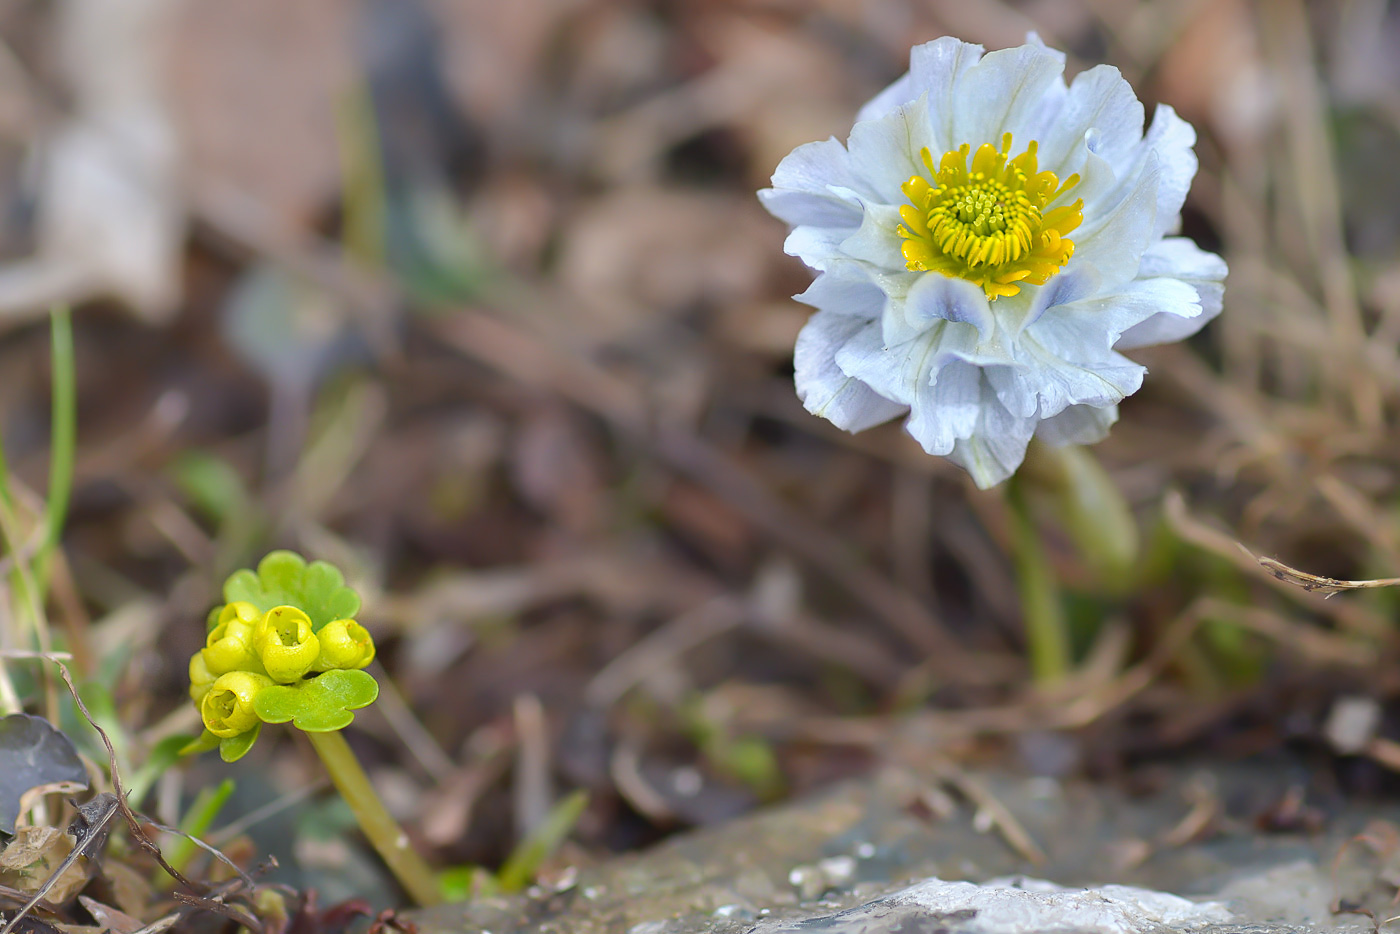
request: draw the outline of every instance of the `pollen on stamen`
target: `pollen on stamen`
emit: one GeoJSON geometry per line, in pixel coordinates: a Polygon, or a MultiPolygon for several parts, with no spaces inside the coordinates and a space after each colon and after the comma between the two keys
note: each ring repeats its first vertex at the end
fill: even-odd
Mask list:
{"type": "Polygon", "coordinates": [[[999,150],[986,142],[973,151],[969,143],[945,152],[936,162],[927,147],[919,155],[930,177],[912,176],[901,188],[911,202],[900,209],[901,224],[897,228],[908,270],[933,271],[979,284],[990,300],[1019,293],[1019,283],[1041,285],[1068,263],[1075,245],[1066,236],[1082,223],[1082,200],[1049,208],[1080,181],[1077,173],[1062,181],[1051,171],[1038,171],[1038,142],[1032,140],[1021,154],[1011,159],[1012,134],[1004,133],[999,150]]]}

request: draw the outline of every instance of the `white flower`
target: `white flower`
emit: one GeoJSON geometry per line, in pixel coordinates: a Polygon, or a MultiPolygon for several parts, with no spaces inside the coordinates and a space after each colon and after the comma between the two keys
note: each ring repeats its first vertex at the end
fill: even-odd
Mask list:
{"type": "Polygon", "coordinates": [[[808,410],[854,432],[907,413],[906,428],[929,453],[950,456],[984,489],[1006,479],[1019,467],[1032,434],[1054,445],[1100,441],[1117,417],[1117,402],[1138,389],[1145,370],[1117,351],[1187,337],[1220,311],[1226,264],[1173,231],[1196,167],[1194,129],[1163,105],[1144,134],[1144,108],[1115,67],[1095,66],[1065,85],[1064,56],[1031,37],[1027,45],[984,54],[982,47],[945,37],[912,50],[910,71],[862,108],[845,147],[834,138],[801,146],[782,161],[760,198],[769,211],[794,227],[784,247],[818,273],[810,288],[796,298],[817,308],[798,338],[795,354],[796,388],[808,410]]]}

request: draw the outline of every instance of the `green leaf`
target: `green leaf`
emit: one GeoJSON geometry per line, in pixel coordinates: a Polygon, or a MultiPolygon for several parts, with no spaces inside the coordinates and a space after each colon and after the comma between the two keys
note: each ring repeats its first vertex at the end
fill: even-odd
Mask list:
{"type": "Polygon", "coordinates": [[[352,710],[363,708],[374,702],[379,692],[377,681],[363,670],[332,670],[292,685],[274,685],[263,689],[255,696],[254,709],[263,721],[271,723],[292,722],[294,726],[308,732],[329,732],[343,729],[354,720],[352,710]]]}
{"type": "Polygon", "coordinates": [[[236,521],[252,507],[252,499],[237,469],[228,462],[210,453],[192,449],[177,458],[172,469],[174,479],[184,495],[202,512],[220,524],[236,521]]]}
{"type": "Polygon", "coordinates": [[[522,891],[533,881],[541,866],[559,847],[569,835],[588,803],[588,793],[582,789],[574,791],[557,802],[543,820],[511,853],[497,875],[500,890],[507,893],[522,891]]]}
{"type": "Polygon", "coordinates": [[[311,617],[314,632],[333,620],[354,618],[360,609],[360,599],[354,591],[346,586],[341,571],[325,561],[306,562],[299,554],[284,550],[271,552],[260,561],[256,573],[247,569],[236,571],[224,584],[224,597],[229,602],[246,600],[265,612],[277,606],[288,605],[299,607],[311,617]]]}
{"type": "Polygon", "coordinates": [[[239,735],[219,740],[218,746],[222,760],[231,763],[241,759],[251,748],[260,734],[261,724],[259,723],[249,730],[239,735]]]}
{"type": "MultiPolygon", "coordinates": [[[[186,754],[186,750],[200,743],[204,737],[191,737],[187,735],[172,735],[161,740],[150,749],[141,765],[134,774],[126,776],[126,788],[130,802],[133,807],[139,807],[150,789],[161,775],[186,754]]],[[[204,751],[213,746],[207,746],[194,751],[204,751]]]]}
{"type": "Polygon", "coordinates": [[[466,864],[445,869],[438,874],[438,886],[445,902],[467,901],[474,898],[491,897],[500,893],[500,886],[493,874],[485,868],[477,865],[466,864]]]}
{"type": "MultiPolygon", "coordinates": [[[[193,839],[203,837],[235,790],[235,784],[232,779],[226,779],[216,787],[206,787],[201,789],[179,823],[178,829],[189,836],[178,838],[166,851],[165,856],[168,863],[182,873],[188,871],[191,861],[196,854],[196,845],[193,839]]],[[[169,876],[163,876],[162,880],[167,888],[173,888],[176,880],[169,876]]]]}
{"type": "Polygon", "coordinates": [[[206,729],[197,737],[190,740],[180,748],[179,753],[181,757],[202,753],[219,747],[221,739],[206,729]]]}

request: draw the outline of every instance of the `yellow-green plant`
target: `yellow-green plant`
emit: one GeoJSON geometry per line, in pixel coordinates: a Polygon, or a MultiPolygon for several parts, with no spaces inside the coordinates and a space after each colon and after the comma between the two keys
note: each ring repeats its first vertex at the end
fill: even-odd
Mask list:
{"type": "Polygon", "coordinates": [[[361,607],[358,595],[346,585],[340,570],[322,560],[309,563],[291,551],[276,551],[266,555],[255,571],[243,569],[230,576],[223,587],[225,603],[211,610],[206,621],[206,645],[189,660],[190,696],[200,713],[205,732],[185,748],[186,754],[218,748],[224,761],[235,762],[250,750],[265,723],[290,723],[305,733],[368,837],[405,889],[421,904],[437,903],[441,896],[433,874],[410,847],[405,834],[387,812],[340,732],[354,720],[354,711],[370,705],[378,697],[379,683],[363,669],[375,659],[376,649],[370,633],[354,619],[361,607]]]}

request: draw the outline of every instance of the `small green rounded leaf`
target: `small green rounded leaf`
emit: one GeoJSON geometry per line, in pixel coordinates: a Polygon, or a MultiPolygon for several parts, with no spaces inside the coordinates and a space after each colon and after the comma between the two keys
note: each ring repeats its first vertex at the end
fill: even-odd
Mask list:
{"type": "Polygon", "coordinates": [[[254,702],[255,711],[263,721],[271,723],[292,722],[294,726],[308,732],[329,732],[342,729],[354,721],[353,710],[368,706],[377,698],[379,687],[376,680],[362,670],[332,670],[292,685],[274,685],[259,691],[254,702]]]}
{"type": "Polygon", "coordinates": [[[279,606],[288,605],[300,608],[311,618],[314,632],[333,620],[353,618],[358,614],[361,604],[358,595],[345,584],[344,577],[338,569],[324,561],[307,562],[294,552],[282,550],[269,553],[259,564],[256,573],[247,569],[237,571],[225,581],[224,596],[228,602],[248,601],[264,612],[279,606]]]}
{"type": "Polygon", "coordinates": [[[219,749],[222,760],[231,763],[241,759],[250,749],[259,736],[262,724],[258,723],[253,728],[239,735],[219,740],[219,749]]]}

